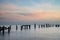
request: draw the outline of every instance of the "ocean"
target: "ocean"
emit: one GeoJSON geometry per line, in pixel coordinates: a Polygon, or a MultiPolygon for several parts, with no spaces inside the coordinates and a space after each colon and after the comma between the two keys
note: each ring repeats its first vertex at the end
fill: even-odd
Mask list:
{"type": "MultiPolygon", "coordinates": [[[[11,30],[9,34],[7,30],[5,30],[4,36],[2,32],[0,34],[0,40],[60,40],[60,27],[39,27],[38,24],[35,28],[34,25],[30,25],[32,26],[29,28],[23,28],[21,31],[21,25],[18,25],[18,26],[17,30],[15,25],[12,25],[11,28],[11,30]]],[[[6,24],[6,26],[7,26],[7,25],[6,24]]]]}

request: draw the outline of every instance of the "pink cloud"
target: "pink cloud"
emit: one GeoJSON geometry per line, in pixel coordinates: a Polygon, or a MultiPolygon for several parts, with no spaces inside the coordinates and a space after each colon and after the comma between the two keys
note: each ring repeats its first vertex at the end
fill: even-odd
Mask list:
{"type": "MultiPolygon", "coordinates": [[[[35,10],[37,9],[33,10],[35,9],[31,9],[28,7],[18,7],[14,5],[10,4],[5,4],[0,6],[2,7],[0,8],[4,9],[8,9],[6,10],[0,10],[0,16],[2,16],[2,17],[7,19],[5,20],[19,20],[17,21],[24,20],[60,20],[60,13],[59,12],[55,12],[52,10],[45,11],[43,10],[35,10]],[[30,13],[31,12],[33,14],[29,15],[25,15],[27,16],[22,15],[18,15],[17,12],[19,13],[23,12],[24,13],[30,13]],[[19,10],[16,10],[17,9],[19,10]]],[[[49,4],[45,5],[42,5],[43,7],[46,6],[47,8],[48,5],[49,4]]],[[[50,4],[49,8],[51,6],[50,4]]]]}
{"type": "Polygon", "coordinates": [[[32,13],[34,14],[23,16],[25,15],[17,15],[19,14],[12,13],[8,15],[9,14],[2,16],[5,18],[11,20],[19,20],[17,21],[24,20],[60,20],[60,14],[58,13],[50,13],[43,12],[39,13],[32,13]]]}

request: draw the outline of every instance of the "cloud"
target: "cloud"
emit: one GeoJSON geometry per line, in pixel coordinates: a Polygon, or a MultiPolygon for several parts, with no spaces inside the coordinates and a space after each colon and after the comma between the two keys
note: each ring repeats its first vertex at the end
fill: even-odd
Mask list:
{"type": "Polygon", "coordinates": [[[31,9],[32,11],[32,8],[23,6],[19,6],[19,7],[15,5],[11,4],[0,4],[0,11],[8,12],[17,13],[23,13],[21,12],[25,13],[29,13],[30,11],[31,9]]]}
{"type": "MultiPolygon", "coordinates": [[[[7,4],[0,4],[0,11],[8,12],[12,13],[10,12],[15,13],[32,13],[37,11],[40,12],[48,11],[46,12],[51,11],[55,11],[55,12],[60,10],[60,6],[57,6],[52,4],[48,2],[44,3],[38,3],[31,1],[31,5],[33,6],[19,6],[21,5],[18,6],[14,4],[9,3],[7,4]]],[[[52,1],[56,1],[54,0],[48,0],[51,2],[52,1]]],[[[49,1],[47,0],[46,0],[44,1],[49,1]]]]}
{"type": "Polygon", "coordinates": [[[0,21],[1,19],[4,20],[18,20],[16,21],[27,20],[25,21],[30,20],[32,20],[30,21],[35,20],[60,20],[60,6],[58,6],[48,3],[43,3],[39,4],[41,3],[32,2],[32,4],[31,2],[32,6],[17,6],[13,4],[0,4],[0,21]]]}
{"type": "Polygon", "coordinates": [[[45,20],[52,20],[50,21],[55,20],[60,20],[60,13],[48,12],[34,12],[36,13],[28,14],[23,14],[11,13],[5,15],[5,14],[0,17],[4,19],[1,20],[5,19],[4,20],[14,21],[12,20],[17,21],[32,21],[45,20]]]}

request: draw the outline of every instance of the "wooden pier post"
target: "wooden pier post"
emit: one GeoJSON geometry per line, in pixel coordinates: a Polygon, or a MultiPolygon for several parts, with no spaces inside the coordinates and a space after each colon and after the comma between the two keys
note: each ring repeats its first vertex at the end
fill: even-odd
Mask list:
{"type": "Polygon", "coordinates": [[[23,30],[23,26],[21,26],[21,32],[23,30]]]}
{"type": "Polygon", "coordinates": [[[24,29],[31,29],[31,25],[22,25],[21,27],[21,31],[24,29]]]}
{"type": "Polygon", "coordinates": [[[34,29],[36,29],[36,24],[34,24],[34,29]]]}
{"type": "Polygon", "coordinates": [[[51,24],[46,24],[46,27],[51,27],[51,24]]]}
{"type": "Polygon", "coordinates": [[[0,33],[1,31],[1,25],[0,27],[0,33]]]}
{"type": "Polygon", "coordinates": [[[10,33],[10,27],[8,27],[8,33],[10,33]]]}
{"type": "Polygon", "coordinates": [[[3,34],[4,36],[4,25],[2,28],[3,34]]]}
{"type": "Polygon", "coordinates": [[[10,26],[10,31],[11,29],[11,24],[10,26]]]}
{"type": "Polygon", "coordinates": [[[9,27],[4,27],[6,26],[0,27],[0,33],[2,30],[3,36],[5,31],[6,30],[8,29],[8,33],[10,33],[11,28],[11,24],[9,27]]]}
{"type": "Polygon", "coordinates": [[[41,27],[45,27],[45,24],[41,24],[41,27]]]}
{"type": "Polygon", "coordinates": [[[58,24],[56,24],[55,27],[60,27],[60,25],[58,24]]]}
{"type": "Polygon", "coordinates": [[[29,25],[29,29],[31,29],[31,25],[29,25]]]}
{"type": "Polygon", "coordinates": [[[16,29],[17,31],[18,27],[16,24],[16,29]]]}

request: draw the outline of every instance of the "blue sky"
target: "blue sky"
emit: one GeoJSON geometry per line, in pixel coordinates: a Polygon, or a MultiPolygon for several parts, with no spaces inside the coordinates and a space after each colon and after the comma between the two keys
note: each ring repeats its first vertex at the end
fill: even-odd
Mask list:
{"type": "Polygon", "coordinates": [[[40,3],[38,4],[45,3],[50,3],[54,5],[59,5],[60,7],[60,0],[0,0],[0,3],[8,3],[15,4],[21,6],[19,5],[24,5],[25,7],[25,5],[29,6],[33,3],[40,3]]]}

